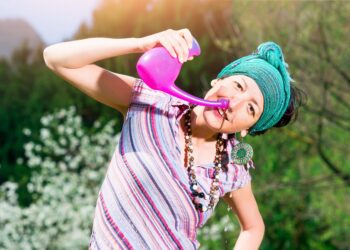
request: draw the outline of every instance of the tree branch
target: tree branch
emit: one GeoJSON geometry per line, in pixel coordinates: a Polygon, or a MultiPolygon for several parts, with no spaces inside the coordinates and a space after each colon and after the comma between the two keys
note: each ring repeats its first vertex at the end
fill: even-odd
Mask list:
{"type": "MultiPolygon", "coordinates": [[[[326,164],[331,171],[337,176],[341,178],[349,187],[350,185],[350,176],[345,173],[342,172],[327,156],[324,151],[322,147],[323,144],[324,146],[323,139],[323,115],[319,116],[319,117],[317,129],[317,136],[318,138],[316,147],[319,154],[321,158],[326,164]]],[[[322,111],[321,111],[324,115],[328,102],[328,97],[327,99],[328,90],[329,86],[326,81],[322,81],[323,79],[322,73],[322,69],[320,69],[320,78],[321,76],[320,82],[323,82],[323,91],[322,96],[323,100],[322,111]]]]}

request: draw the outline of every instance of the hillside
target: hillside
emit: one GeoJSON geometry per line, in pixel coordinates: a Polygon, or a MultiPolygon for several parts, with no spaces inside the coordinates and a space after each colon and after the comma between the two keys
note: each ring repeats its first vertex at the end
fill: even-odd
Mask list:
{"type": "Polygon", "coordinates": [[[20,47],[23,42],[27,41],[29,48],[35,48],[39,45],[43,43],[41,38],[31,25],[25,21],[21,19],[0,19],[0,57],[10,58],[11,54],[16,48],[20,47]]]}

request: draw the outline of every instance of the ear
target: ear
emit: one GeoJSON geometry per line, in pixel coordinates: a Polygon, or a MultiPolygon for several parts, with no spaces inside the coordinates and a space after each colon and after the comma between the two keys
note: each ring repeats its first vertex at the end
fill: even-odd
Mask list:
{"type": "Polygon", "coordinates": [[[214,86],[217,82],[219,79],[214,79],[212,80],[210,85],[212,86],[210,87],[214,87],[214,86]]]}
{"type": "Polygon", "coordinates": [[[248,129],[245,129],[241,131],[241,135],[242,139],[244,137],[248,134],[248,129]]]}

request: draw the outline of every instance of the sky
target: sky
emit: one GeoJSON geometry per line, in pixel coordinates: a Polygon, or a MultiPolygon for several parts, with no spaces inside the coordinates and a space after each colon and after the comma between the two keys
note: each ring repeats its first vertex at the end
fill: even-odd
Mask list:
{"type": "Polygon", "coordinates": [[[63,39],[70,38],[75,32],[83,21],[90,23],[93,10],[97,7],[101,0],[0,0],[0,19],[17,18],[22,18],[32,25],[47,45],[62,41],[63,39]]]}

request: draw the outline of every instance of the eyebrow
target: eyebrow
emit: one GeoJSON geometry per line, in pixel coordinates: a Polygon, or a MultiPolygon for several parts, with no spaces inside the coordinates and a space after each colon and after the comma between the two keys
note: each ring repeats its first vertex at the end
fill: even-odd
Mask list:
{"type": "MultiPolygon", "coordinates": [[[[260,108],[255,98],[253,97],[252,101],[259,109],[260,111],[260,108]]],[[[248,88],[248,84],[247,83],[242,76],[241,78],[245,85],[245,89],[247,89],[248,88]]]]}

